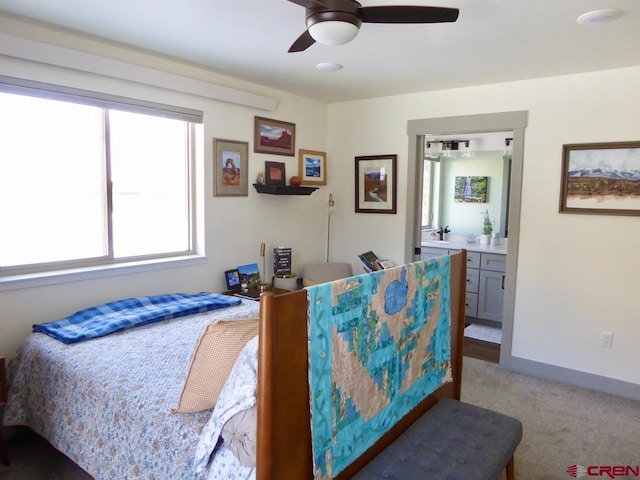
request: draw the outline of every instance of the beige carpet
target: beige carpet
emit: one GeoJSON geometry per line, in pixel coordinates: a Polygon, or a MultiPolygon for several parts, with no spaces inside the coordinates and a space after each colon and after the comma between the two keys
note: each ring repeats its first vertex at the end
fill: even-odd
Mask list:
{"type": "MultiPolygon", "coordinates": [[[[551,480],[576,478],[566,473],[567,468],[574,465],[585,466],[603,466],[630,465],[635,469],[640,463],[640,402],[630,400],[606,394],[506,371],[495,364],[465,357],[464,362],[462,388],[462,400],[516,417],[525,425],[523,439],[516,453],[516,480],[551,480]]],[[[619,479],[638,478],[634,476],[615,476],[619,479]]],[[[611,478],[605,474],[600,478],[611,478]]]]}
{"type": "MultiPolygon", "coordinates": [[[[464,357],[462,400],[519,418],[524,424],[524,438],[516,453],[516,480],[569,480],[573,477],[565,472],[572,465],[591,466],[640,465],[640,403],[601,393],[505,371],[495,364],[464,357]]],[[[13,462],[9,468],[0,465],[0,480],[90,480],[90,476],[80,470],[63,456],[32,434],[24,432],[9,440],[9,447],[13,462]]],[[[634,476],[616,476],[617,479],[637,478],[634,476]]],[[[411,480],[440,480],[436,479],[406,479],[411,480]]],[[[610,478],[603,474],[602,479],[610,478]]]]}

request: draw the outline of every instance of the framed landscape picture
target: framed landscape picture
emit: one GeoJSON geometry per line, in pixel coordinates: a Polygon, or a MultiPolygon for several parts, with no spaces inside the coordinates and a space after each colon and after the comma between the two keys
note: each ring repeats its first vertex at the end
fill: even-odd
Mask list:
{"type": "Polygon", "coordinates": [[[299,149],[299,155],[298,170],[302,185],[327,185],[326,152],[299,149]]]}
{"type": "Polygon", "coordinates": [[[454,202],[477,203],[487,203],[487,197],[488,177],[484,176],[455,176],[454,197],[454,202]]]}
{"type": "Polygon", "coordinates": [[[265,161],[265,181],[266,185],[286,185],[285,164],[281,162],[275,162],[265,161]]]}
{"type": "Polygon", "coordinates": [[[397,155],[387,155],[365,156],[355,157],[355,213],[378,213],[395,214],[397,209],[397,184],[396,171],[397,155]]]}
{"type": "Polygon", "coordinates": [[[296,128],[294,123],[277,120],[256,116],[254,123],[254,152],[261,153],[267,153],[292,156],[295,156],[295,136],[296,128]]]}
{"type": "Polygon", "coordinates": [[[570,213],[624,215],[640,215],[640,141],[628,142],[597,143],[581,144],[563,144],[562,178],[559,213],[570,213]]]}
{"type": "Polygon", "coordinates": [[[218,139],[213,138],[214,174],[214,183],[213,196],[248,196],[248,142],[218,139]]]}

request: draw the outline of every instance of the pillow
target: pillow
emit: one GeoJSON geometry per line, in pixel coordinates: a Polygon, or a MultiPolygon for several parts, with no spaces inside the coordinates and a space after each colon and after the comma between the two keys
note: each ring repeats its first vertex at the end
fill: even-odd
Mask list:
{"type": "Polygon", "coordinates": [[[202,333],[192,357],[180,398],[178,406],[172,409],[172,412],[189,413],[197,412],[213,408],[222,389],[240,352],[247,342],[258,334],[258,318],[228,321],[219,321],[208,324],[202,333]]]}
{"type": "Polygon", "coordinates": [[[256,442],[257,420],[257,407],[255,405],[248,409],[240,411],[231,417],[225,424],[221,433],[225,443],[242,465],[253,468],[256,464],[256,442]]]}

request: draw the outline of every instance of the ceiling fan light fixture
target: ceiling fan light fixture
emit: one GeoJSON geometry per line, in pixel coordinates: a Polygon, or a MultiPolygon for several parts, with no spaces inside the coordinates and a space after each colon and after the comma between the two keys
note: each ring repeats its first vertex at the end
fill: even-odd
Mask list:
{"type": "Polygon", "coordinates": [[[344,21],[332,21],[323,21],[312,24],[308,29],[310,35],[319,43],[327,45],[340,45],[345,44],[353,40],[358,33],[359,27],[352,23],[344,21]]]}

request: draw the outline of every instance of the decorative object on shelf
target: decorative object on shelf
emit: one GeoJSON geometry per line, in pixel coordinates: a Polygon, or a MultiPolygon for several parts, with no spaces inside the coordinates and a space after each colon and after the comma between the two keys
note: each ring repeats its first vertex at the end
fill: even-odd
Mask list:
{"type": "Polygon", "coordinates": [[[326,153],[324,152],[300,149],[299,152],[298,165],[298,169],[303,185],[327,185],[326,153]]]}
{"type": "Polygon", "coordinates": [[[263,185],[265,182],[264,172],[259,172],[256,178],[256,184],[263,185]]]}
{"type": "Polygon", "coordinates": [[[297,186],[296,187],[301,185],[301,178],[298,176],[292,176],[289,181],[290,185],[295,186],[297,186]]]}
{"type": "Polygon", "coordinates": [[[265,185],[285,185],[285,163],[277,162],[265,161],[265,185]]]}
{"type": "Polygon", "coordinates": [[[493,230],[493,222],[490,218],[490,215],[488,209],[486,209],[480,213],[483,215],[483,232],[480,236],[480,245],[488,245],[490,241],[490,237],[493,230]]]}
{"type": "Polygon", "coordinates": [[[330,192],[328,200],[327,219],[327,235],[326,258],[326,262],[329,263],[330,259],[330,250],[331,228],[331,217],[333,213],[333,209],[335,206],[335,202],[331,193],[330,192]]]}
{"type": "Polygon", "coordinates": [[[255,116],[254,125],[254,152],[275,154],[293,156],[295,155],[295,137],[296,127],[294,123],[255,116]]]}
{"type": "Polygon", "coordinates": [[[254,184],[255,189],[259,193],[277,195],[309,195],[319,188],[315,187],[301,186],[297,187],[289,185],[266,185],[254,184]]]}
{"type": "Polygon", "coordinates": [[[595,143],[583,144],[563,144],[563,162],[559,212],[564,213],[623,215],[640,215],[640,209],[638,201],[640,197],[640,141],[628,142],[595,143]]]}
{"type": "Polygon", "coordinates": [[[237,267],[241,285],[243,290],[250,289],[257,290],[260,284],[260,274],[259,269],[257,263],[253,263],[251,264],[241,265],[237,267]]]}
{"type": "Polygon", "coordinates": [[[214,181],[213,196],[248,196],[248,142],[219,139],[213,138],[214,165],[214,181]]]}
{"type": "Polygon", "coordinates": [[[363,156],[355,157],[355,213],[380,213],[395,214],[397,210],[396,172],[397,154],[389,155],[363,156]]]}
{"type": "Polygon", "coordinates": [[[486,203],[487,199],[488,177],[484,176],[455,176],[454,197],[454,202],[471,203],[486,203]]]}

